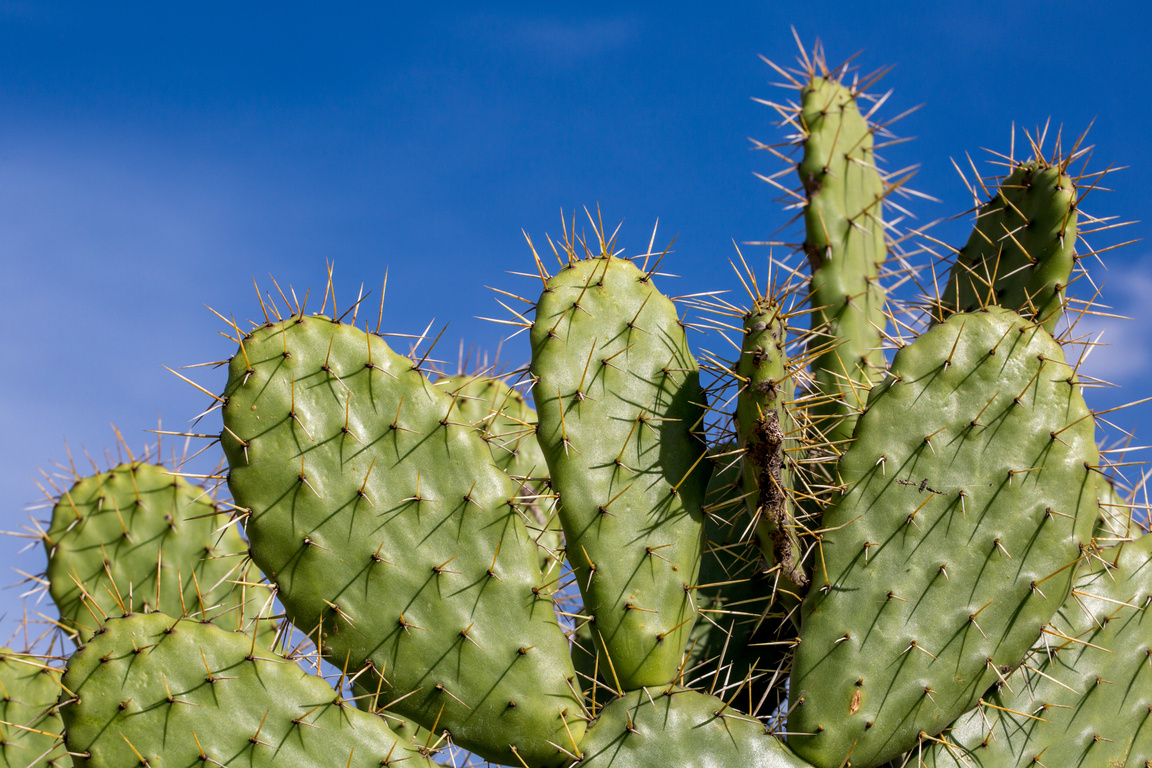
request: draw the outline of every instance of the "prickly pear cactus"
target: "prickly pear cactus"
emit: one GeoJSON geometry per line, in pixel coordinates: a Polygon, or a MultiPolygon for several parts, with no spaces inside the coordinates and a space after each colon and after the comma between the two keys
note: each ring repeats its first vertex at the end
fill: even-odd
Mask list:
{"type": "Polygon", "coordinates": [[[798,588],[810,582],[802,564],[803,554],[793,492],[793,462],[786,449],[799,447],[798,428],[789,409],[795,397],[794,370],[790,370],[787,352],[787,325],[780,303],[769,297],[758,300],[744,318],[744,338],[736,370],[740,383],[736,412],[737,435],[744,450],[743,485],[745,500],[755,524],[757,543],[767,561],[778,566],[782,576],[798,588]]]}
{"type": "Polygon", "coordinates": [[[980,708],[961,718],[940,740],[925,743],[923,765],[931,767],[976,766],[986,768],[1022,768],[1042,762],[1049,765],[1148,766],[1152,761],[1152,616],[1147,609],[1152,600],[1152,534],[1109,551],[1078,577],[1073,597],[1065,604],[1028,661],[980,708]]]}
{"type": "Polygon", "coordinates": [[[816,409],[826,420],[818,426],[833,440],[850,438],[857,413],[863,408],[868,391],[886,367],[881,343],[887,320],[885,292],[878,277],[887,255],[882,207],[886,189],[873,155],[873,128],[860,111],[857,90],[843,83],[838,75],[825,73],[800,86],[800,107],[794,119],[802,133],[803,155],[796,168],[808,203],[804,208],[805,235],[804,248],[811,272],[812,329],[822,335],[816,343],[825,349],[812,364],[819,390],[831,399],[816,409]]]}
{"type": "Polygon", "coordinates": [[[43,659],[30,654],[18,653],[6,648],[0,648],[0,758],[0,768],[68,768],[73,765],[72,759],[63,748],[60,735],[63,727],[55,707],[61,691],[59,680],[62,670],[45,663],[43,659]]]}
{"type": "Polygon", "coordinates": [[[229,629],[261,631],[266,646],[271,643],[274,632],[271,592],[246,557],[248,549],[226,512],[217,508],[205,490],[159,466],[133,461],[104,472],[80,478],[59,497],[53,509],[51,523],[43,538],[48,554],[47,578],[64,627],[75,632],[79,641],[85,641],[110,617],[137,611],[163,610],[178,615],[193,614],[229,629]]]}
{"type": "Polygon", "coordinates": [[[521,392],[500,379],[482,375],[457,374],[436,380],[436,386],[456,399],[456,413],[476,426],[490,446],[493,459],[497,466],[513,477],[546,480],[548,476],[548,467],[535,437],[537,417],[521,392]]]}
{"type": "Polygon", "coordinates": [[[751,311],[708,291],[684,297],[738,353],[704,354],[706,390],[677,306],[652,285],[663,254],[625,259],[597,221],[593,251],[567,226],[555,276],[535,257],[543,294],[514,324],[530,331],[532,408],[516,389],[488,376],[424,378],[423,363],[393,353],[381,336],[296,307],[237,334],[220,405],[232,511],[248,542],[186,481],[135,460],[62,491],[42,537],[52,559],[47,574],[66,629],[81,642],[57,685],[51,665],[0,652],[0,759],[13,766],[109,766],[429,766],[432,754],[523,768],[638,768],[657,765],[774,768],[1152,765],[1151,536],[1137,540],[1136,500],[1112,449],[1099,449],[1077,371],[1052,333],[1067,307],[1079,222],[1088,222],[1067,167],[1082,149],[1015,163],[984,206],[942,293],[908,301],[883,285],[909,265],[882,218],[903,184],[878,172],[866,84],[845,66],[828,68],[819,47],[799,71],[776,68],[800,92],[795,104],[777,105],[800,159],[770,181],[796,170],[810,280],[785,263],[788,278],[762,295],[746,261],[751,311]],[[303,655],[276,656],[264,641],[272,588],[309,661],[341,669],[339,690],[302,670],[303,655]],[[808,298],[812,328],[791,342],[783,301],[808,298]],[[883,345],[899,347],[889,367],[883,345]],[[1127,482],[1123,496],[1105,478],[1127,482]]]}
{"type": "Polygon", "coordinates": [[[621,691],[673,682],[681,668],[682,652],[697,612],[690,591],[696,580],[703,544],[703,504],[709,470],[701,433],[704,406],[698,371],[675,306],[652,285],[651,276],[629,261],[612,256],[612,248],[601,239],[601,253],[580,259],[571,249],[568,263],[556,275],[546,278],[531,330],[533,394],[539,415],[538,435],[558,497],[567,550],[608,680],[621,691]]]}
{"type": "Polygon", "coordinates": [[[1061,349],[1043,328],[1025,322],[1009,310],[993,307],[977,313],[954,315],[896,354],[888,380],[875,389],[840,468],[846,495],[825,515],[820,557],[803,609],[801,638],[791,676],[790,746],[819,768],[836,768],[850,758],[855,765],[876,765],[916,745],[919,733],[937,734],[978,701],[985,690],[1015,667],[1066,598],[1096,517],[1094,424],[1061,349]]]}
{"type": "Polygon", "coordinates": [[[993,304],[1013,309],[1026,318],[1035,320],[1052,334],[1063,314],[1064,296],[1076,260],[1075,249],[1077,230],[1076,187],[1065,169],[1078,154],[1074,153],[1054,163],[1040,157],[1015,165],[988,201],[977,212],[976,225],[966,245],[957,254],[939,305],[938,315],[940,319],[954,312],[969,312],[993,304]]]}
{"type": "Polygon", "coordinates": [[[253,559],[274,582],[291,622],[316,639],[324,656],[342,669],[370,668],[360,681],[372,691],[381,677],[380,700],[425,728],[448,732],[455,743],[498,763],[558,764],[582,733],[584,724],[567,646],[518,507],[519,484],[494,465],[490,448],[472,422],[458,413],[458,399],[431,384],[409,359],[392,353],[382,338],[320,316],[300,314],[253,330],[233,358],[225,394],[223,446],[229,461],[229,484],[236,503],[243,508],[253,559]]]}
{"type": "Polygon", "coordinates": [[[690,768],[710,768],[714,766],[744,766],[748,768],[808,768],[808,764],[791,753],[780,740],[769,734],[761,724],[732,709],[721,699],[684,688],[669,687],[635,690],[605,706],[581,746],[581,768],[644,768],[675,765],[690,768]]]}
{"type": "Polygon", "coordinates": [[[540,563],[546,584],[552,584],[560,577],[564,558],[563,532],[548,493],[548,467],[535,436],[537,416],[520,391],[501,379],[480,375],[459,374],[438,379],[436,385],[456,399],[456,412],[476,426],[491,449],[494,462],[514,479],[525,483],[519,498],[525,510],[525,520],[529,533],[537,544],[540,563]]]}
{"type": "Polygon", "coordinates": [[[382,719],[357,710],[321,679],[307,674],[293,661],[259,648],[248,635],[154,612],[112,619],[70,658],[61,684],[72,696],[61,704],[67,750],[75,755],[77,768],[122,768],[126,766],[209,765],[351,767],[388,766],[431,767],[433,763],[389,730],[382,719]]]}

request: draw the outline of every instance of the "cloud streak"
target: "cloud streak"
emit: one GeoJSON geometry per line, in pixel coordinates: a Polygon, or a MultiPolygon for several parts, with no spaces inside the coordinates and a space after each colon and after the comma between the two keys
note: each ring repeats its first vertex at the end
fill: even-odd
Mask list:
{"type": "Polygon", "coordinates": [[[1101,346],[1088,348],[1081,370],[1086,374],[1121,386],[1141,384],[1152,371],[1152,352],[1149,348],[1148,328],[1152,328],[1152,303],[1147,300],[1152,294],[1152,257],[1145,257],[1136,261],[1112,266],[1103,274],[1103,281],[1096,279],[1102,290],[1101,302],[1107,306],[1099,310],[1119,317],[1085,316],[1075,325],[1074,336],[1100,342],[1101,346]]]}

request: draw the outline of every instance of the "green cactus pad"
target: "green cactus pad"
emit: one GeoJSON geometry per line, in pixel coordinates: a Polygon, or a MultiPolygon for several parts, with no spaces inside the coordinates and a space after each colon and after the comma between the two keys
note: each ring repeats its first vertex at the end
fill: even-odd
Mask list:
{"type": "MultiPolygon", "coordinates": [[[[212,620],[225,629],[251,630],[256,618],[271,615],[271,592],[247,558],[247,546],[225,513],[217,508],[204,490],[156,465],[135,462],[80,479],[57,500],[44,542],[47,550],[49,590],[61,614],[61,623],[85,642],[107,617],[138,611],[161,610],[173,615],[187,614],[212,620]]],[[[260,625],[265,645],[272,643],[274,624],[267,620],[260,625]]]]}
{"type": "Polygon", "coordinates": [[[989,698],[990,705],[963,716],[945,736],[950,744],[925,743],[924,765],[938,768],[965,766],[989,768],[1030,767],[1041,761],[1047,766],[1119,766],[1144,767],[1152,763],[1152,616],[1147,609],[1152,600],[1152,534],[1106,552],[1107,564],[1096,564],[1078,577],[1073,597],[1062,607],[1042,645],[1020,673],[1008,679],[1008,685],[989,698]]]}
{"type": "Polygon", "coordinates": [[[709,473],[704,444],[697,434],[705,411],[698,370],[673,303],[654,288],[647,274],[627,260],[605,256],[572,261],[550,280],[538,304],[531,332],[533,373],[537,378],[533,393],[539,414],[538,438],[548,461],[553,485],[560,498],[560,512],[567,548],[597,644],[607,654],[602,675],[623,690],[670,683],[676,677],[696,610],[689,587],[695,583],[703,544],[703,502],[709,473]]]}
{"type": "Polygon", "coordinates": [[[804,209],[805,235],[804,247],[811,271],[812,329],[817,332],[815,345],[835,344],[813,361],[813,373],[820,391],[834,400],[814,410],[826,419],[817,426],[832,440],[850,438],[857,414],[865,404],[868,390],[885,369],[882,330],[886,327],[885,292],[878,279],[881,266],[888,256],[881,207],[886,188],[874,162],[872,128],[857,107],[857,93],[834,79],[815,77],[802,88],[799,121],[803,133],[803,156],[797,168],[808,202],[804,209]]]}
{"type": "Polygon", "coordinates": [[[854,765],[877,765],[914,746],[920,733],[937,734],[978,701],[985,690],[1021,660],[1070,591],[1075,564],[1089,540],[1096,513],[1094,421],[1059,346],[1043,328],[1027,324],[1009,310],[995,307],[977,313],[954,315],[896,354],[890,378],[875,389],[840,468],[846,494],[827,512],[810,590],[803,605],[802,630],[791,677],[790,746],[819,768],[838,768],[849,756],[854,765]]]}
{"type": "Polygon", "coordinates": [[[736,423],[739,440],[744,451],[743,482],[745,501],[755,525],[757,544],[767,561],[778,566],[783,577],[796,586],[806,586],[809,581],[802,564],[803,552],[799,538],[793,496],[793,467],[785,448],[798,446],[796,425],[787,406],[795,397],[795,383],[786,352],[787,337],[786,322],[777,303],[768,300],[758,303],[744,318],[744,339],[736,370],[741,385],[737,400],[736,423]]]}
{"type": "Polygon", "coordinates": [[[73,765],[72,758],[66,753],[61,735],[63,728],[56,706],[61,690],[58,680],[63,671],[46,665],[39,657],[15,652],[6,648],[0,648],[0,722],[0,768],[69,768],[73,765]]]}
{"type": "Polygon", "coordinates": [[[457,412],[477,426],[489,444],[495,464],[515,479],[524,481],[526,487],[523,495],[526,523],[530,534],[537,543],[540,564],[546,583],[551,583],[559,577],[564,557],[563,537],[559,517],[547,502],[548,466],[535,436],[537,416],[520,392],[499,379],[482,376],[459,375],[440,378],[435,384],[457,399],[457,412]],[[529,498],[538,493],[539,498],[529,498]]]}
{"type": "Polygon", "coordinates": [[[295,662],[254,646],[251,637],[187,619],[178,620],[159,613],[113,619],[69,660],[62,684],[74,697],[60,706],[68,751],[76,755],[76,768],[108,768],[218,765],[252,768],[279,766],[338,768],[379,766],[432,767],[433,763],[390,731],[380,718],[361,712],[343,700],[324,680],[305,673],[295,662]]]}
{"type": "Polygon", "coordinates": [[[1042,159],[1029,161],[1015,166],[992,197],[978,211],[976,225],[967,243],[957,256],[940,300],[939,315],[944,317],[953,312],[970,312],[988,305],[997,305],[1016,311],[1027,319],[1039,321],[1050,333],[1054,333],[1063,311],[1064,293],[1076,259],[1074,247],[1077,237],[1076,187],[1062,164],[1052,165],[1042,159]]]}
{"type": "Polygon", "coordinates": [[[295,626],[319,639],[323,654],[340,668],[372,667],[362,680],[373,691],[382,674],[381,699],[391,710],[437,732],[447,730],[455,743],[497,763],[556,764],[567,758],[553,744],[568,745],[582,734],[581,708],[565,637],[556,620],[550,595],[543,587],[535,544],[528,534],[516,503],[521,488],[493,463],[488,443],[470,421],[456,412],[458,401],[431,384],[407,358],[394,354],[381,338],[324,317],[300,315],[255,329],[232,360],[225,396],[223,445],[230,465],[229,482],[236,503],[250,511],[245,518],[253,559],[278,586],[278,595],[295,626]]]}
{"type": "Polygon", "coordinates": [[[495,464],[515,478],[530,478],[537,481],[547,479],[548,469],[544,456],[535,438],[537,416],[522,394],[500,379],[481,375],[458,375],[444,377],[436,381],[436,386],[457,398],[456,414],[476,425],[489,444],[495,464]]]}
{"type": "Polygon", "coordinates": [[[790,752],[779,739],[767,733],[763,725],[730,707],[721,699],[684,688],[637,689],[611,702],[602,709],[581,746],[583,757],[579,768],[651,768],[655,766],[676,766],[680,768],[716,768],[720,766],[740,766],[744,768],[811,768],[808,764],[790,752]]]}
{"type": "MultiPolygon", "coordinates": [[[[378,689],[368,690],[357,677],[352,686],[356,705],[362,711],[371,713],[383,718],[392,732],[404,742],[422,750],[434,749],[443,745],[443,741],[428,730],[411,720],[382,709],[385,702],[380,701],[378,689]]],[[[377,678],[377,687],[382,687],[382,680],[377,678]]]]}

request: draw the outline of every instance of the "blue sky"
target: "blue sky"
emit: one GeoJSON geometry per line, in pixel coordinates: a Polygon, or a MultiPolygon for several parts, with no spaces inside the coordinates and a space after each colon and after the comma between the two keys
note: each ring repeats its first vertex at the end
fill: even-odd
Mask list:
{"type": "MultiPolygon", "coordinates": [[[[206,399],[163,369],[224,358],[233,351],[205,304],[238,318],[257,317],[251,279],[322,290],[326,260],[334,261],[339,299],[346,305],[363,282],[376,299],[387,269],[390,281],[383,326],[407,334],[450,322],[441,344],[450,357],[460,342],[494,350],[507,329],[473,319],[502,312],[485,285],[531,291],[531,284],[503,273],[531,268],[522,228],[538,242],[560,230],[560,211],[599,206],[629,253],[642,251],[658,217],[662,242],[678,236],[663,288],[674,295],[737,287],[728,265],[734,242],[763,240],[787,220],[771,189],[752,175],[780,169],[766,153],[751,152],[749,138],[780,140],[772,112],[751,97],[788,98],[758,54],[789,64],[796,58],[791,25],[808,45],[819,35],[833,61],[858,52],[863,71],[895,64],[880,88],[893,90],[880,118],[924,105],[894,128],[915,140],[886,150],[888,168],[921,164],[913,186],[941,200],[908,204],[922,223],[965,211],[971,201],[950,163],[968,153],[988,173],[986,148],[1007,152],[1012,126],[1057,125],[1076,135],[1094,120],[1092,169],[1127,165],[1084,203],[1088,212],[1125,221],[1147,219],[1152,159],[1144,130],[1152,115],[1146,97],[1152,74],[1152,17],[1141,3],[873,3],[836,16],[834,4],[732,2],[708,13],[689,3],[544,5],[442,3],[425,12],[383,4],[45,3],[0,1],[0,324],[0,404],[0,496],[6,529],[18,528],[38,494],[32,477],[65,458],[64,440],[99,457],[114,438],[111,421],[139,448],[158,418],[177,429],[205,407],[206,399]]],[[[1121,390],[1091,392],[1093,407],[1104,408],[1151,395],[1152,256],[1145,241],[1107,254],[1108,269],[1093,267],[1105,301],[1135,322],[1093,321],[1113,345],[1095,351],[1085,370],[1123,385],[1121,390]]],[[[39,551],[15,557],[20,541],[4,540],[4,562],[34,573],[43,566],[39,551]]],[[[1152,421],[1147,405],[1114,415],[1117,424],[1138,430],[1152,421]]],[[[0,596],[4,639],[15,625],[18,589],[0,596]]],[[[936,227],[935,237],[960,245],[969,224],[955,220],[936,227]]],[[[1142,221],[1122,233],[1101,233],[1097,245],[1149,236],[1142,221]]],[[[511,361],[527,357],[522,336],[504,350],[511,361]]],[[[200,370],[197,380],[219,388],[221,375],[200,370]]],[[[754,263],[765,264],[766,249],[745,248],[754,263]]]]}

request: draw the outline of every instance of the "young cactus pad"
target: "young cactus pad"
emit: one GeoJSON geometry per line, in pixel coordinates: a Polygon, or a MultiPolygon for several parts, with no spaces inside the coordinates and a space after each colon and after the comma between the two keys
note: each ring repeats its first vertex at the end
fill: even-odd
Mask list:
{"type": "Polygon", "coordinates": [[[1076,186],[1066,172],[1067,164],[1078,155],[1074,153],[1062,161],[1050,163],[1041,158],[1015,165],[992,196],[978,211],[976,225],[967,243],[956,257],[940,302],[939,320],[953,312],[968,312],[993,304],[1014,310],[1027,319],[1035,319],[1053,334],[1063,312],[1064,293],[1074,265],[1077,232],[1076,186]]]}
{"type": "Polygon", "coordinates": [[[802,566],[803,557],[795,512],[792,462],[785,449],[797,445],[795,423],[788,408],[795,396],[794,371],[789,370],[787,353],[787,326],[780,305],[770,299],[758,300],[744,318],[744,337],[736,372],[740,382],[736,413],[736,425],[744,456],[742,473],[745,500],[754,521],[758,546],[770,564],[778,565],[782,576],[794,585],[804,587],[810,581],[802,566]]]}
{"type": "Polygon", "coordinates": [[[128,766],[221,766],[319,768],[364,768],[375,767],[431,768],[434,764],[391,732],[382,719],[357,710],[320,678],[305,673],[295,662],[258,648],[250,637],[187,619],[175,619],[159,612],[113,619],[70,658],[61,683],[73,696],[61,705],[67,749],[76,756],[75,768],[124,768],[128,766]]]}
{"type": "Polygon", "coordinates": [[[525,483],[521,498],[525,503],[525,520],[530,534],[538,545],[537,550],[545,582],[551,584],[559,578],[563,569],[564,549],[560,521],[551,504],[547,504],[548,466],[535,436],[537,416],[522,394],[503,380],[482,375],[461,375],[439,378],[435,385],[456,399],[456,412],[476,426],[490,446],[494,463],[514,478],[525,483]]]}
{"type": "Polygon", "coordinates": [[[324,656],[343,670],[372,666],[360,681],[373,692],[381,675],[380,701],[426,728],[448,732],[455,743],[497,763],[547,765],[566,759],[555,743],[570,749],[585,727],[566,638],[557,623],[550,594],[544,588],[535,546],[518,511],[520,485],[494,465],[489,447],[471,421],[457,414],[457,400],[430,383],[410,359],[393,353],[380,337],[321,316],[302,314],[254,329],[232,359],[225,396],[223,446],[229,462],[229,484],[236,503],[243,508],[253,559],[277,585],[278,595],[295,626],[316,638],[324,656]]]}
{"type": "Polygon", "coordinates": [[[961,718],[945,736],[947,742],[925,743],[924,766],[931,768],[1025,768],[1042,763],[1052,766],[1148,766],[1152,759],[1152,630],[1152,534],[1107,551],[1078,577],[1074,594],[1063,607],[1030,660],[983,707],[961,718]]]}
{"type": "Polygon", "coordinates": [[[985,311],[954,315],[897,353],[888,379],[875,388],[839,469],[846,492],[825,515],[821,549],[803,608],[801,637],[791,675],[790,747],[819,768],[839,768],[850,755],[853,765],[877,765],[916,745],[919,733],[936,734],[977,702],[986,689],[1020,661],[1068,595],[1082,545],[1088,545],[1096,515],[1094,422],[1060,347],[1045,330],[1004,309],[994,306],[985,311]]]}
{"type": "Polygon", "coordinates": [[[881,347],[887,320],[885,309],[886,296],[879,280],[880,268],[888,256],[881,208],[886,191],[873,154],[873,128],[859,110],[856,91],[835,78],[814,76],[801,89],[801,105],[795,118],[803,134],[803,157],[796,167],[808,202],[804,209],[805,235],[804,248],[811,272],[812,329],[818,333],[816,344],[832,344],[813,363],[814,377],[821,392],[833,399],[815,411],[827,415],[827,420],[817,425],[832,439],[850,438],[856,415],[863,406],[867,391],[886,367],[881,347]]]}
{"type": "Polygon", "coordinates": [[[547,479],[548,471],[547,464],[535,438],[537,416],[520,392],[500,379],[482,375],[461,375],[439,378],[435,385],[457,399],[456,412],[475,425],[489,444],[495,464],[514,478],[547,479]]]}
{"type": "Polygon", "coordinates": [[[794,755],[759,723],[733,709],[721,699],[688,689],[670,687],[636,690],[609,703],[601,712],[581,746],[583,757],[579,768],[652,768],[656,766],[676,766],[680,768],[713,768],[733,766],[744,768],[810,768],[808,764],[794,755]]]}
{"type": "Polygon", "coordinates": [[[623,690],[670,683],[676,678],[696,610],[689,587],[695,585],[703,544],[703,504],[709,468],[700,431],[704,408],[698,370],[674,304],[655,289],[648,274],[629,261],[609,255],[611,249],[602,243],[601,256],[570,260],[561,271],[547,279],[531,328],[533,392],[539,415],[538,437],[549,465],[553,487],[557,491],[568,553],[600,651],[602,675],[623,690]]]}
{"type": "Polygon", "coordinates": [[[61,691],[59,681],[62,670],[48,666],[38,657],[0,648],[0,755],[0,768],[69,768],[74,764],[61,743],[62,724],[56,706],[61,691]]]}
{"type": "MultiPolygon", "coordinates": [[[[48,554],[48,588],[60,611],[61,623],[84,641],[109,617],[137,611],[162,610],[176,615],[195,614],[225,628],[252,631],[255,620],[271,614],[272,595],[246,557],[248,548],[225,512],[218,510],[203,488],[196,487],[160,466],[134,461],[105,472],[81,478],[60,495],[53,509],[51,524],[43,538],[48,554]]],[[[272,642],[274,625],[264,620],[265,646],[272,642]]]]}

